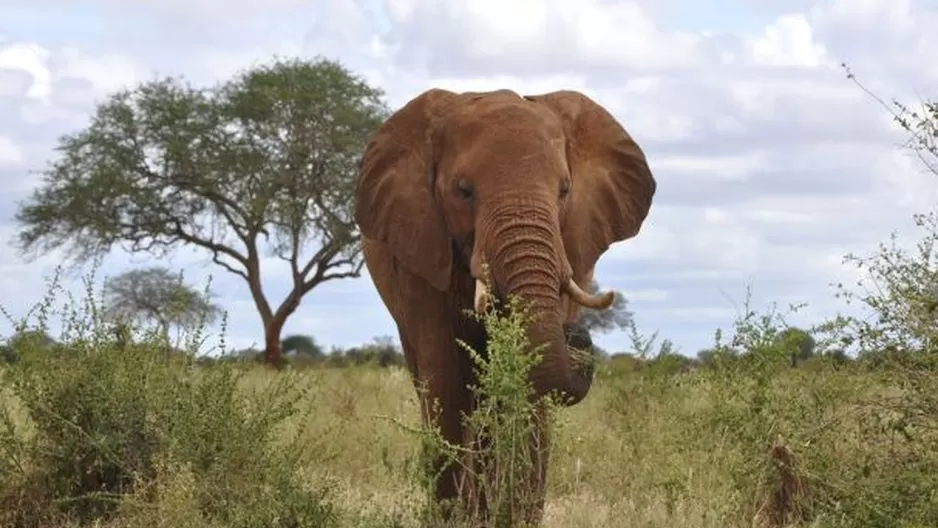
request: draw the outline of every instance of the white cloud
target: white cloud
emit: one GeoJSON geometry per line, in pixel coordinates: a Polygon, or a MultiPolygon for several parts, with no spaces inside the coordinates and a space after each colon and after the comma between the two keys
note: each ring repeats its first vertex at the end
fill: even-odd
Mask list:
{"type": "Polygon", "coordinates": [[[767,28],[763,36],[749,43],[747,47],[757,63],[775,66],[786,66],[817,67],[823,63],[826,55],[825,48],[815,42],[811,25],[803,14],[781,15],[775,23],[767,28]]]}
{"type": "Polygon", "coordinates": [[[0,167],[9,166],[13,166],[21,164],[24,160],[24,155],[22,150],[11,138],[1,135],[0,136],[0,167]]]}
{"type": "Polygon", "coordinates": [[[586,0],[577,4],[560,1],[522,1],[510,3],[498,0],[471,1],[461,0],[444,4],[433,0],[389,0],[386,5],[392,23],[391,38],[401,63],[447,73],[461,69],[481,73],[503,73],[512,69],[526,73],[584,66],[596,66],[651,71],[691,66],[699,60],[701,36],[686,32],[662,32],[639,3],[625,1],[612,3],[595,0],[586,0]]]}
{"type": "Polygon", "coordinates": [[[670,292],[660,289],[650,289],[646,290],[630,290],[621,292],[624,297],[630,302],[661,302],[666,301],[672,298],[670,292]]]}
{"type": "MultiPolygon", "coordinates": [[[[434,0],[272,0],[95,2],[104,30],[84,38],[50,29],[0,43],[0,180],[16,194],[3,200],[3,218],[12,216],[14,202],[37,181],[26,169],[41,169],[57,136],[84,125],[94,102],[108,93],[156,75],[181,74],[195,82],[212,83],[275,54],[334,57],[386,90],[390,103],[397,107],[431,85],[458,90],[512,89],[525,94],[564,88],[581,90],[609,108],[641,144],[658,179],[658,193],[646,226],[637,238],[615,246],[597,265],[598,282],[625,292],[641,326],[660,330],[691,353],[708,344],[714,325],[727,325],[735,312],[727,297],[741,302],[745,283],[753,283],[756,301],[804,299],[812,305],[801,317],[821,317],[838,308],[827,283],[855,278],[855,270],[840,263],[844,252],[869,252],[894,229],[908,229],[910,212],[932,207],[938,197],[938,181],[897,145],[904,139],[882,109],[845,77],[838,64],[845,60],[865,84],[887,99],[919,97],[938,81],[938,67],[930,57],[938,45],[938,8],[922,1],[844,0],[766,4],[764,24],[710,31],[668,23],[667,13],[687,12],[690,1],[647,2],[495,0],[442,2],[434,0]]],[[[307,297],[285,331],[314,333],[320,343],[349,345],[394,332],[392,323],[367,278],[324,285],[307,297]]],[[[261,341],[259,320],[242,280],[208,264],[204,254],[183,251],[169,265],[185,267],[191,280],[200,285],[211,273],[215,290],[230,313],[229,338],[237,347],[261,341]]],[[[56,258],[25,266],[14,254],[4,254],[0,296],[19,310],[36,300],[36,286],[56,258]]],[[[287,288],[282,267],[265,261],[265,289],[276,303],[287,288]]],[[[17,6],[44,21],[43,8],[68,9],[61,1],[41,0],[17,6]]],[[[105,264],[109,274],[141,262],[117,252],[105,264]]],[[[607,350],[624,348],[624,336],[613,334],[595,338],[607,350]]],[[[0,231],[7,240],[15,231],[6,223],[0,231]]]]}
{"type": "Polygon", "coordinates": [[[916,28],[912,20],[918,14],[913,12],[911,0],[837,0],[826,5],[818,6],[815,10],[815,15],[825,22],[853,26],[877,26],[904,31],[914,31],[916,28]]]}
{"type": "Polygon", "coordinates": [[[131,58],[118,52],[112,52],[94,55],[86,53],[75,47],[69,46],[59,50],[54,56],[54,74],[57,79],[66,79],[70,78],[87,80],[91,83],[98,95],[103,95],[130,87],[139,82],[147,79],[150,75],[135,61],[131,58]]]}
{"type": "Polygon", "coordinates": [[[30,75],[31,81],[26,92],[29,97],[40,99],[48,97],[51,92],[51,85],[50,74],[45,64],[50,52],[41,46],[34,43],[14,43],[0,47],[0,69],[22,71],[30,75]]]}
{"type": "Polygon", "coordinates": [[[428,79],[426,83],[427,88],[434,86],[456,91],[485,91],[498,89],[510,85],[519,94],[547,92],[559,86],[568,86],[572,89],[587,90],[585,79],[572,75],[537,76],[524,78],[515,76],[501,75],[482,77],[456,78],[440,77],[428,79]]]}
{"type": "Polygon", "coordinates": [[[741,181],[751,176],[755,170],[765,166],[764,153],[760,151],[753,151],[745,154],[721,156],[716,155],[678,156],[669,156],[649,160],[649,164],[656,173],[667,174],[672,173],[687,174],[705,179],[709,181],[720,180],[741,181]]]}

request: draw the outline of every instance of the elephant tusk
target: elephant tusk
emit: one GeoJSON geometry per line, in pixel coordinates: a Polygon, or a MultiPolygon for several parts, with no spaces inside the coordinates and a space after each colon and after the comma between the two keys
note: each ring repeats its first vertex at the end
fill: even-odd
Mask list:
{"type": "Polygon", "coordinates": [[[488,296],[489,296],[487,288],[485,284],[482,280],[476,279],[475,285],[474,302],[474,308],[476,312],[481,314],[485,312],[488,306],[488,296]]]}
{"type": "Polygon", "coordinates": [[[609,308],[613,303],[615,299],[615,291],[609,291],[592,295],[582,290],[571,277],[565,284],[565,290],[570,296],[572,300],[585,307],[594,309],[603,310],[609,308]]]}

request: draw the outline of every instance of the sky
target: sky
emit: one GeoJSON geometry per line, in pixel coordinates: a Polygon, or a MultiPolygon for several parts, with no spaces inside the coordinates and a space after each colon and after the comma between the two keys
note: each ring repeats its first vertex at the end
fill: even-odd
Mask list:
{"type": "MultiPolygon", "coordinates": [[[[95,104],[117,90],[164,75],[181,75],[191,82],[209,85],[276,56],[336,59],[383,90],[394,110],[427,88],[442,87],[457,91],[508,88],[524,94],[576,88],[608,108],[644,149],[659,186],[648,218],[636,238],[612,246],[596,265],[596,280],[625,294],[640,330],[673,340],[682,353],[693,355],[712,343],[715,328],[730,328],[750,286],[754,309],[808,303],[789,322],[808,325],[848,308],[833,296],[832,282],[853,283],[857,272],[841,260],[849,251],[868,255],[895,230],[913,237],[911,215],[934,207],[938,183],[901,144],[906,138],[883,108],[846,78],[840,64],[846,61],[862,82],[880,96],[914,103],[935,94],[938,66],[931,55],[938,46],[938,2],[905,0],[717,0],[707,3],[684,0],[448,0],[120,0],[0,0],[0,240],[0,304],[16,321],[41,299],[60,257],[54,253],[29,262],[7,244],[17,234],[16,207],[40,181],[38,173],[53,156],[57,137],[85,127],[95,104]]],[[[327,283],[311,292],[288,322],[284,333],[310,334],[323,346],[350,347],[397,331],[366,273],[360,278],[327,283]]],[[[243,281],[212,264],[207,254],[182,249],[164,262],[115,250],[96,272],[95,282],[135,267],[159,264],[183,270],[188,283],[202,288],[210,278],[215,300],[229,313],[224,342],[237,349],[262,343],[262,325],[243,281]]],[[[266,259],[263,286],[275,304],[287,293],[285,267],[266,259]]],[[[593,336],[606,351],[625,351],[631,346],[623,332],[593,336]]],[[[84,270],[62,276],[63,287],[82,297],[84,270]]],[[[0,335],[13,327],[0,318],[0,335]]]]}

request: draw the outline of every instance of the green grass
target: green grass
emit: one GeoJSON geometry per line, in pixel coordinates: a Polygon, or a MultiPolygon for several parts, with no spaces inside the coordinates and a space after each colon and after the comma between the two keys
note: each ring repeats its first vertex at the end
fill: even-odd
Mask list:
{"type": "MultiPolygon", "coordinates": [[[[166,344],[150,333],[122,342],[96,314],[93,299],[79,303],[65,301],[67,328],[54,347],[37,340],[16,343],[19,362],[2,369],[0,412],[0,526],[97,527],[115,528],[256,526],[397,528],[441,525],[426,503],[426,447],[433,436],[420,430],[416,394],[407,373],[399,367],[309,368],[275,372],[249,362],[202,365],[181,354],[167,359],[166,344]]],[[[590,397],[574,407],[555,409],[544,527],[748,527],[752,526],[905,527],[938,526],[938,383],[932,363],[898,361],[877,366],[817,359],[800,368],[789,368],[785,347],[772,338],[781,328],[773,317],[749,317],[737,322],[730,343],[747,353],[743,359],[720,359],[710,368],[684,372],[653,360],[640,367],[621,358],[600,365],[590,397]]],[[[477,427],[490,427],[495,446],[496,479],[481,484],[495,490],[515,492],[509,471],[524,454],[515,451],[532,409],[517,398],[527,387],[516,383],[527,367],[514,355],[521,322],[491,316],[487,323],[500,334],[498,359],[483,365],[483,386],[496,396],[503,414],[488,412],[475,418],[477,427]]],[[[58,302],[52,294],[40,306],[38,321],[58,302]]]]}

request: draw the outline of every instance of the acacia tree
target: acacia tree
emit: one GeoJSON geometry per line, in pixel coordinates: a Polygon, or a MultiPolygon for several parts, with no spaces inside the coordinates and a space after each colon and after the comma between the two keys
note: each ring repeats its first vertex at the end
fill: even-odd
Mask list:
{"type": "Polygon", "coordinates": [[[22,227],[16,242],[26,256],[61,248],[67,259],[77,264],[106,253],[114,247],[161,256],[183,245],[207,251],[214,263],[245,280],[260,316],[265,334],[265,358],[270,364],[280,364],[282,327],[307,293],[326,281],[359,276],[362,264],[352,208],[358,161],[371,136],[389,112],[381,89],[372,87],[336,62],[319,59],[313,61],[279,60],[241,72],[228,81],[209,88],[197,88],[174,78],[151,81],[115,94],[99,105],[86,129],[59,139],[58,156],[44,172],[42,183],[20,207],[16,217],[22,227]],[[272,305],[262,287],[262,266],[272,265],[268,256],[284,261],[292,286],[278,305],[272,305]]]}
{"type": "Polygon", "coordinates": [[[183,283],[181,276],[173,273],[167,268],[156,266],[152,267],[128,271],[106,280],[104,284],[104,309],[112,318],[122,320],[151,321],[156,323],[165,336],[171,327],[213,322],[221,313],[221,308],[194,289],[183,283]]]}

